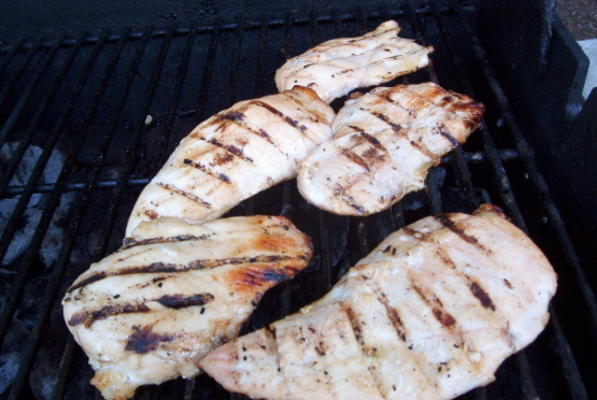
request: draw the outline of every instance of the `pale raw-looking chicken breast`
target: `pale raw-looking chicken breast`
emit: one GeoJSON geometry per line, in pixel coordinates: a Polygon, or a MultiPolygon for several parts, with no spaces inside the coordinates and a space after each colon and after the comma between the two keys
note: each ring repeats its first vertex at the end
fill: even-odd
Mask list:
{"type": "Polygon", "coordinates": [[[422,189],[429,169],[440,162],[440,158],[466,140],[479,124],[484,111],[483,105],[464,95],[443,89],[435,83],[428,82],[420,84],[377,88],[356,99],[349,100],[339,112],[333,122],[334,138],[320,146],[303,161],[298,174],[298,189],[305,199],[320,208],[336,214],[362,216],[372,214],[389,208],[409,192],[422,189]]]}
{"type": "Polygon", "coordinates": [[[147,384],[157,384],[179,376],[190,378],[201,372],[197,362],[212,349],[237,336],[242,323],[249,317],[266,290],[290,278],[307,266],[312,254],[310,239],[283,217],[253,216],[227,218],[200,225],[191,225],[180,219],[163,219],[141,223],[121,249],[93,265],[70,286],[63,300],[64,318],[77,343],[83,348],[95,373],[92,382],[106,399],[126,399],[133,396],[136,387],[147,384]]]}
{"type": "Polygon", "coordinates": [[[378,85],[427,66],[429,62],[428,54],[433,51],[433,47],[424,47],[409,39],[398,37],[400,28],[395,21],[391,20],[383,23],[375,30],[358,37],[333,39],[320,44],[300,55],[287,60],[285,64],[276,71],[275,80],[279,91],[287,90],[296,85],[306,86],[316,91],[321,99],[329,103],[357,88],[378,85]]]}
{"type": "Polygon", "coordinates": [[[200,363],[203,369],[227,389],[261,399],[369,399],[449,399],[493,381],[496,369],[507,357],[531,343],[544,328],[549,318],[548,304],[556,289],[556,275],[545,256],[525,234],[509,222],[495,206],[483,205],[473,214],[445,214],[420,220],[390,235],[371,253],[354,267],[321,299],[290,316],[226,344],[207,355],[200,363]]]}
{"type": "Polygon", "coordinates": [[[321,143],[332,136],[331,123],[334,116],[333,110],[310,89],[297,86],[285,92],[256,99],[242,101],[202,122],[187,136],[183,139],[162,168],[141,193],[133,209],[127,225],[126,236],[130,236],[134,228],[142,221],[165,217],[179,217],[194,223],[202,223],[217,218],[245,199],[282,181],[295,178],[300,162],[321,143]]]}

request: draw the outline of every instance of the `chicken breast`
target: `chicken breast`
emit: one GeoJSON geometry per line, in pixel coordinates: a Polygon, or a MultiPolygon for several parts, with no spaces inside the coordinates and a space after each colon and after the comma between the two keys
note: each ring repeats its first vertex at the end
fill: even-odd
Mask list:
{"type": "Polygon", "coordinates": [[[383,23],[376,29],[361,36],[352,38],[338,38],[324,42],[296,57],[290,59],[276,71],[275,79],[278,91],[285,91],[296,85],[308,87],[316,91],[320,98],[329,103],[357,88],[378,85],[427,66],[429,61],[428,56],[434,48],[420,46],[412,40],[398,37],[400,28],[395,21],[391,20],[383,23]]]}
{"type": "Polygon", "coordinates": [[[302,162],[298,177],[298,189],[305,199],[320,208],[336,214],[364,216],[389,208],[409,192],[422,189],[429,169],[440,162],[440,158],[465,140],[478,127],[484,111],[483,105],[475,102],[468,97],[442,88],[434,83],[429,82],[415,85],[398,85],[394,87],[379,87],[356,99],[348,100],[333,121],[334,138],[322,145],[302,162]]]}
{"type": "Polygon", "coordinates": [[[532,342],[548,322],[548,304],[556,289],[556,276],[546,257],[527,236],[508,221],[496,207],[484,205],[473,214],[447,214],[425,218],[390,235],[377,248],[354,267],[321,299],[290,316],[228,343],[212,352],[199,362],[203,369],[228,390],[266,399],[449,399],[494,380],[494,373],[504,359],[532,342]]]}
{"type": "Polygon", "coordinates": [[[310,240],[283,217],[253,216],[222,219],[201,226],[189,224],[179,219],[163,219],[141,223],[124,247],[92,266],[70,286],[62,302],[65,320],[76,341],[84,350],[95,373],[91,383],[99,389],[105,399],[128,399],[139,385],[160,383],[179,376],[190,378],[201,372],[197,362],[212,349],[236,336],[242,324],[254,310],[265,291],[279,283],[288,279],[307,266],[312,254],[310,240]]]}
{"type": "Polygon", "coordinates": [[[230,108],[220,112],[197,126],[188,136],[183,139],[162,168],[141,193],[132,211],[126,231],[128,237],[140,222],[161,217],[180,217],[194,223],[202,223],[217,218],[243,200],[282,181],[295,177],[300,163],[315,147],[332,136],[331,123],[335,113],[312,90],[298,86],[282,93],[237,103],[230,108]]]}

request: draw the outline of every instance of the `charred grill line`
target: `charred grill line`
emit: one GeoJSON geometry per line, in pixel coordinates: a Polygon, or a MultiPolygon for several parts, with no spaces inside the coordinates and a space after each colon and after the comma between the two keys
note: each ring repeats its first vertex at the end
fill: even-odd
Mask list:
{"type": "Polygon", "coordinates": [[[188,165],[201,171],[208,175],[213,177],[227,184],[231,183],[230,178],[226,175],[222,173],[218,173],[211,170],[208,166],[204,165],[197,161],[194,161],[190,159],[184,159],[183,161],[184,165],[188,165]]]}
{"type": "MultiPolygon", "coordinates": [[[[123,314],[149,312],[152,311],[147,305],[147,301],[143,302],[127,303],[106,306],[94,311],[84,311],[76,313],[69,319],[68,323],[71,327],[83,323],[86,328],[89,328],[94,322],[114,316],[123,314]]],[[[179,295],[164,295],[158,298],[149,301],[155,301],[168,308],[178,309],[205,304],[213,300],[214,296],[209,293],[201,293],[194,295],[187,296],[179,295]]]]}
{"type": "Polygon", "coordinates": [[[438,322],[443,326],[447,328],[451,328],[456,322],[453,316],[444,309],[443,305],[439,299],[435,295],[433,301],[426,296],[425,295],[421,288],[420,288],[412,282],[412,287],[417,294],[426,305],[431,309],[432,313],[438,322]]]}
{"type": "Polygon", "coordinates": [[[276,338],[276,327],[270,324],[263,327],[266,338],[267,336],[270,341],[273,351],[277,370],[282,376],[285,381],[287,390],[288,390],[288,386],[286,382],[286,378],[284,372],[281,367],[280,358],[279,347],[276,338]]]}
{"type": "Polygon", "coordinates": [[[444,264],[450,267],[458,277],[466,281],[467,286],[471,292],[479,301],[484,308],[488,308],[495,312],[496,308],[488,293],[483,289],[479,283],[473,280],[467,275],[461,272],[451,258],[443,249],[439,244],[434,241],[429,239],[429,234],[418,231],[409,227],[404,227],[403,231],[417,239],[428,242],[433,244],[436,249],[435,253],[442,262],[444,264]]]}
{"type": "MultiPolygon", "coordinates": [[[[213,146],[223,149],[227,153],[232,156],[243,160],[251,164],[255,161],[249,157],[245,156],[242,150],[235,146],[231,145],[227,145],[220,142],[216,138],[208,139],[203,137],[197,133],[193,133],[192,136],[197,139],[203,141],[212,145],[213,146]]],[[[230,159],[226,159],[227,162],[230,159]]]]}
{"type": "Polygon", "coordinates": [[[342,150],[341,148],[341,153],[344,157],[363,168],[364,169],[368,172],[370,172],[370,171],[369,167],[364,159],[355,152],[349,149],[343,148],[342,150]]]}
{"type": "Polygon", "coordinates": [[[396,134],[398,134],[408,140],[410,145],[423,154],[427,157],[433,160],[437,160],[438,157],[427,149],[422,145],[414,141],[409,138],[406,130],[410,128],[407,127],[405,128],[400,125],[393,122],[385,115],[379,112],[369,110],[361,109],[367,112],[389,125],[396,134]]]}
{"type": "Polygon", "coordinates": [[[286,115],[274,107],[260,100],[254,100],[250,103],[265,109],[271,113],[277,116],[283,120],[291,126],[299,131],[304,137],[308,139],[307,135],[304,134],[307,129],[305,125],[301,124],[297,121],[286,115]]]}
{"type": "Polygon", "coordinates": [[[125,303],[121,304],[107,306],[95,311],[83,311],[75,314],[68,320],[68,325],[73,326],[79,325],[83,323],[86,328],[89,328],[95,321],[122,314],[148,312],[152,310],[144,303],[125,303]]]}
{"type": "Polygon", "coordinates": [[[396,332],[398,337],[405,343],[407,339],[406,334],[406,329],[401,319],[397,310],[389,304],[387,298],[383,292],[376,290],[377,294],[377,298],[380,303],[384,306],[388,319],[396,332]]]}
{"type": "Polygon", "coordinates": [[[216,268],[225,265],[248,264],[275,262],[294,260],[305,260],[305,256],[267,255],[259,255],[252,257],[235,257],[220,259],[202,259],[193,261],[185,265],[158,262],[146,265],[140,266],[129,267],[110,273],[104,271],[94,274],[69,288],[67,292],[68,293],[108,277],[126,275],[150,273],[176,273],[196,270],[216,268]]]}
{"type": "Polygon", "coordinates": [[[457,223],[451,220],[449,214],[441,214],[434,217],[438,222],[451,231],[457,235],[463,240],[468,243],[472,245],[486,254],[492,254],[491,250],[482,245],[475,237],[466,233],[464,229],[460,227],[457,223]]]}
{"type": "Polygon", "coordinates": [[[134,352],[138,354],[144,354],[157,349],[161,342],[171,342],[176,339],[176,336],[168,334],[161,334],[153,332],[150,326],[141,327],[137,326],[133,326],[133,333],[129,336],[124,350],[134,352]]]}
{"type": "Polygon", "coordinates": [[[257,136],[266,141],[273,147],[288,159],[288,154],[283,151],[274,143],[272,137],[264,129],[260,128],[255,128],[248,125],[246,120],[244,120],[244,114],[237,112],[229,112],[231,113],[221,114],[216,116],[216,117],[224,120],[229,121],[239,127],[257,136]],[[238,113],[239,117],[235,117],[238,113]]]}
{"type": "Polygon", "coordinates": [[[387,399],[387,394],[384,389],[382,377],[378,371],[378,366],[375,365],[376,357],[368,357],[371,355],[371,351],[363,340],[361,325],[355,312],[349,305],[343,303],[342,309],[346,315],[356,340],[358,342],[361,354],[361,360],[365,362],[370,375],[379,393],[383,399],[387,399]]]}
{"type": "Polygon", "coordinates": [[[191,193],[184,190],[176,187],[172,185],[160,182],[157,182],[156,185],[169,192],[174,193],[178,195],[186,198],[209,209],[213,208],[212,207],[211,203],[208,202],[191,193]]]}
{"type": "Polygon", "coordinates": [[[154,300],[159,303],[168,308],[177,309],[185,308],[195,306],[202,306],[212,301],[215,297],[210,293],[200,293],[193,295],[185,296],[180,294],[170,295],[164,295],[154,300]]]}
{"type": "Polygon", "coordinates": [[[123,246],[118,250],[120,251],[132,248],[132,247],[144,245],[157,244],[179,242],[193,240],[206,240],[213,236],[213,234],[204,234],[199,236],[187,234],[168,237],[164,237],[150,238],[137,241],[133,238],[125,238],[123,241],[123,246]]]}
{"type": "Polygon", "coordinates": [[[460,144],[454,136],[442,127],[438,128],[437,127],[437,132],[444,137],[455,147],[459,146],[460,144]]]}

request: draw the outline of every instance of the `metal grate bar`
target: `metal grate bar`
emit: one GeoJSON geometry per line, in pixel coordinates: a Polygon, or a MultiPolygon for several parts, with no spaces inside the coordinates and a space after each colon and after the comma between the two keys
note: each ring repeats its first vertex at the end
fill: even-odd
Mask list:
{"type": "Polygon", "coordinates": [[[205,116],[209,86],[213,73],[213,66],[217,51],[217,47],[221,32],[221,28],[222,22],[220,18],[215,21],[214,33],[211,38],[206,58],[204,72],[197,99],[197,103],[200,104],[198,111],[198,119],[202,120],[205,116]]]}
{"type": "MultiPolygon", "coordinates": [[[[10,50],[7,51],[3,57],[4,57],[4,59],[1,66],[0,67],[0,76],[3,74],[8,66],[13,60],[16,54],[19,50],[19,49],[23,48],[25,41],[26,40],[22,39],[20,40],[19,40],[17,45],[13,46],[10,50]]],[[[22,68],[17,68],[17,72],[18,71],[22,70],[22,68]]],[[[2,104],[1,100],[0,102],[0,106],[2,104]]]]}
{"type": "Polygon", "coordinates": [[[470,35],[475,57],[495,97],[503,116],[509,127],[526,168],[529,173],[533,185],[540,196],[553,227],[562,245],[569,263],[573,266],[577,283],[580,287],[582,296],[589,309],[591,318],[592,332],[597,332],[597,303],[592,289],[589,284],[564,223],[558,210],[551,196],[546,182],[535,163],[533,153],[513,112],[508,99],[500,85],[493,69],[487,61],[487,55],[478,38],[471,28],[464,15],[459,11],[458,13],[470,35]]]}
{"type": "Polygon", "coordinates": [[[22,159],[23,155],[27,149],[34,135],[38,131],[39,124],[46,113],[48,106],[52,104],[52,101],[63,84],[82,45],[82,37],[78,45],[70,54],[67,60],[63,63],[63,67],[60,73],[54,80],[53,84],[44,100],[40,104],[36,106],[37,110],[24,132],[20,134],[20,140],[19,145],[7,169],[0,174],[0,197],[5,194],[10,180],[16,171],[22,159]]]}
{"type": "MultiPolygon", "coordinates": [[[[256,99],[264,94],[265,78],[264,66],[266,50],[266,46],[268,30],[268,26],[267,21],[263,20],[262,23],[259,34],[257,53],[257,62],[255,78],[255,85],[253,95],[256,99]]],[[[255,208],[255,200],[254,196],[246,200],[246,208],[245,210],[247,215],[253,215],[255,208]]]]}
{"type": "MultiPolygon", "coordinates": [[[[12,77],[7,80],[4,86],[0,92],[0,105],[3,104],[7,96],[12,90],[15,84],[20,78],[29,65],[30,61],[41,46],[41,41],[36,46],[29,49],[28,54],[18,67],[12,77]]],[[[2,74],[11,61],[18,49],[22,47],[24,41],[20,41],[22,42],[10,51],[8,56],[0,69],[0,75],[2,74]]]]}
{"type": "Polygon", "coordinates": [[[238,100],[237,93],[237,79],[239,74],[241,59],[242,48],[243,44],[244,28],[244,20],[242,14],[238,18],[238,28],[236,31],[236,43],[232,55],[231,59],[232,65],[231,72],[229,77],[228,88],[230,104],[234,104],[238,100]]]}
{"type": "MultiPolygon", "coordinates": [[[[22,262],[15,280],[11,286],[10,291],[7,295],[5,304],[0,315],[0,342],[3,340],[23,287],[35,258],[38,249],[42,242],[45,232],[52,218],[54,209],[59,201],[60,195],[60,188],[56,184],[53,194],[48,200],[48,204],[44,211],[30,245],[22,262]]],[[[7,249],[17,225],[16,221],[20,218],[26,207],[32,194],[32,190],[35,180],[38,179],[49,156],[45,157],[43,152],[34,170],[32,173],[24,193],[21,197],[10,218],[6,225],[2,239],[3,246],[0,252],[0,260],[4,255],[4,251],[7,249]]],[[[86,81],[90,69],[97,56],[97,52],[94,58],[90,60],[88,67],[81,77],[81,81],[86,81]]],[[[80,47],[77,47],[71,56],[74,57],[80,47]]],[[[72,99],[79,95],[74,90],[72,95],[72,99]]],[[[65,110],[64,115],[70,114],[70,110],[65,110]]],[[[63,173],[60,178],[64,179],[63,173]]],[[[55,131],[59,132],[60,128],[55,131]]]]}
{"type": "MultiPolygon", "coordinates": [[[[142,57],[150,37],[146,37],[138,46],[124,81],[124,89],[120,98],[117,102],[119,111],[110,128],[104,136],[100,145],[98,156],[95,160],[87,182],[84,188],[79,205],[71,218],[71,223],[68,230],[60,257],[56,264],[61,271],[60,276],[64,272],[78,232],[79,225],[87,208],[87,204],[91,199],[91,195],[96,186],[95,182],[103,165],[104,159],[110,143],[116,132],[124,105],[129,96],[131,87],[136,75],[142,57]]],[[[87,129],[95,117],[100,103],[106,92],[107,87],[115,70],[116,64],[125,46],[128,35],[122,35],[121,42],[115,51],[107,68],[99,90],[94,97],[94,106],[85,124],[87,129]]],[[[76,349],[73,339],[70,335],[61,358],[61,367],[52,394],[52,398],[62,398],[74,353],[76,349]]],[[[98,253],[104,249],[97,249],[95,257],[98,253]]]]}
{"type": "MultiPolygon", "coordinates": [[[[59,47],[59,42],[56,42],[50,49],[46,55],[39,68],[32,75],[28,80],[29,84],[24,88],[19,98],[7,119],[0,130],[0,145],[4,143],[7,135],[11,131],[18,119],[25,105],[32,93],[42,75],[50,64],[50,63],[59,47]]],[[[32,54],[36,52],[37,48],[32,53],[32,54]]]]}
{"type": "MultiPolygon", "coordinates": [[[[81,86],[72,92],[69,102],[69,106],[65,107],[54,126],[45,144],[42,152],[28,180],[24,190],[7,223],[3,233],[0,239],[0,259],[3,259],[6,251],[18,226],[17,222],[22,216],[27,207],[35,186],[41,176],[50,157],[53,149],[60,136],[65,123],[69,116],[75,99],[79,94],[81,86]]],[[[81,47],[82,43],[81,41],[71,53],[61,77],[55,81],[55,87],[51,89],[57,89],[62,79],[70,68],[81,47]]],[[[49,102],[55,93],[53,92],[46,99],[49,102]]],[[[47,103],[47,101],[44,105],[44,110],[47,103]]],[[[32,135],[33,130],[29,131],[32,135]]],[[[85,75],[90,71],[86,71],[85,75]]]]}
{"type": "Polygon", "coordinates": [[[105,221],[100,232],[100,246],[102,254],[108,246],[108,242],[110,238],[110,234],[119,204],[127,182],[134,170],[137,159],[137,154],[136,150],[140,138],[145,129],[144,126],[144,121],[154,96],[157,85],[171,41],[173,34],[173,30],[170,30],[165,40],[162,44],[157,60],[150,76],[150,82],[143,97],[144,101],[141,108],[141,112],[133,132],[131,143],[126,149],[125,154],[129,156],[129,160],[124,164],[124,169],[120,174],[114,187],[111,198],[105,218],[105,221]]]}
{"type": "MultiPolygon", "coordinates": [[[[181,61],[177,75],[177,79],[174,90],[173,100],[169,106],[169,110],[166,117],[166,121],[164,126],[165,138],[158,146],[160,148],[158,157],[157,158],[158,165],[156,165],[155,169],[159,168],[165,161],[168,156],[167,152],[172,134],[173,125],[176,113],[181,97],[183,85],[187,74],[190,57],[194,42],[195,36],[194,34],[189,34],[187,38],[181,61]]],[[[126,185],[130,185],[130,178],[126,185]]]]}
{"type": "MultiPolygon", "coordinates": [[[[554,309],[550,306],[549,310],[551,315],[550,324],[554,330],[556,339],[560,348],[558,352],[563,362],[563,366],[570,390],[574,398],[588,398],[574,359],[568,343],[561,330],[557,316],[554,309]]],[[[513,192],[510,185],[506,172],[498,158],[491,155],[492,151],[487,151],[496,177],[496,181],[500,187],[500,193],[504,195],[504,201],[509,213],[513,218],[517,225],[528,233],[524,219],[518,206],[513,192]]],[[[462,72],[463,71],[461,62],[455,52],[453,44],[450,36],[443,25],[441,17],[436,13],[435,17],[451,54],[458,71],[459,77],[463,85],[470,94],[475,95],[472,87],[462,72]]],[[[520,369],[524,372],[523,379],[523,389],[527,398],[537,398],[536,390],[526,378],[527,373],[530,377],[530,368],[527,360],[517,355],[517,362],[520,369]]],[[[483,136],[485,143],[485,147],[494,147],[491,141],[486,139],[490,137],[485,121],[482,125],[483,136]]],[[[458,11],[460,17],[470,34],[470,27],[467,26],[466,18],[458,11]]],[[[487,64],[478,59],[477,61],[483,65],[487,64]]],[[[471,33],[471,38],[476,39],[471,33]]]]}
{"type": "MultiPolygon", "coordinates": [[[[321,277],[320,281],[323,287],[321,291],[324,292],[328,290],[331,286],[333,281],[332,279],[331,250],[329,234],[329,223],[327,213],[320,209],[317,209],[319,226],[320,242],[320,258],[319,273],[321,277]]],[[[319,38],[318,34],[316,17],[313,9],[310,14],[309,34],[310,36],[310,45],[314,46],[319,43],[319,38]]]]}
{"type": "MultiPolygon", "coordinates": [[[[30,334],[24,351],[21,356],[18,372],[12,383],[9,395],[9,400],[18,399],[24,383],[28,376],[30,367],[33,360],[45,320],[50,312],[54,297],[59,285],[62,273],[60,268],[54,270],[54,275],[50,280],[48,288],[49,295],[45,296],[39,304],[39,317],[30,334]]],[[[52,219],[54,210],[59,202],[62,184],[66,177],[65,171],[70,170],[74,164],[75,156],[83,142],[80,138],[77,143],[73,144],[73,150],[65,162],[54,191],[50,196],[42,217],[38,226],[26,257],[23,261],[21,269],[17,280],[24,284],[24,279],[28,274],[48,226],[52,219]]],[[[79,96],[97,59],[104,42],[99,40],[88,60],[72,94],[70,103],[66,108],[66,113],[70,114],[75,101],[79,96]]],[[[4,320],[5,310],[3,310],[2,323],[4,320]]],[[[13,284],[13,289],[18,285],[13,284]]]]}
{"type": "MultiPolygon", "coordinates": [[[[61,47],[72,47],[76,41],[72,39],[61,39],[57,41],[49,40],[41,42],[42,47],[51,47],[57,44],[61,47]]],[[[203,25],[197,26],[194,31],[200,34],[211,33],[215,32],[215,22],[203,25]]],[[[286,18],[272,18],[267,21],[268,27],[279,27],[284,26],[286,22],[286,18]]],[[[244,29],[251,30],[259,29],[261,25],[259,20],[246,20],[244,29]]],[[[349,22],[355,20],[355,13],[346,12],[337,14],[342,22],[349,22]]],[[[334,21],[334,13],[321,15],[317,17],[317,23],[328,23],[334,21]]],[[[294,25],[308,25],[310,18],[307,16],[299,16],[292,19],[294,25]]],[[[156,29],[151,32],[151,38],[160,38],[166,36],[168,29],[156,29]]],[[[220,29],[226,31],[233,31],[239,28],[236,23],[220,24],[220,29]]],[[[179,27],[174,30],[174,35],[184,35],[190,33],[190,28],[179,27]]],[[[111,43],[122,39],[122,34],[115,33],[110,35],[107,39],[107,43],[111,43]]],[[[99,36],[89,35],[85,40],[85,44],[93,45],[99,40],[99,36]]],[[[125,37],[130,40],[138,40],[144,36],[139,32],[132,32],[125,37]]],[[[0,46],[0,56],[10,51],[15,47],[12,45],[0,46]]],[[[418,14],[430,14],[429,7],[418,7],[415,12],[418,14]]],[[[442,13],[448,13],[453,10],[449,7],[440,7],[442,13]]],[[[401,16],[407,13],[398,10],[396,15],[401,16]]],[[[379,14],[372,13],[371,17],[379,17],[379,14]]]]}

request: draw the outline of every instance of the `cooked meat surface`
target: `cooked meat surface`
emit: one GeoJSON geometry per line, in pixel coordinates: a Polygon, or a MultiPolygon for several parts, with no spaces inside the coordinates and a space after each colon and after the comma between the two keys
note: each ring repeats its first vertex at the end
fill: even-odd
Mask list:
{"type": "Polygon", "coordinates": [[[426,66],[429,62],[428,55],[434,48],[420,46],[412,40],[398,37],[400,28],[395,21],[391,20],[383,23],[375,30],[358,37],[333,39],[320,44],[300,55],[290,59],[276,72],[275,79],[278,91],[290,90],[294,85],[302,85],[313,89],[325,101],[329,103],[357,88],[381,84],[402,75],[408,74],[426,66]]]}
{"type": "Polygon", "coordinates": [[[221,219],[201,226],[189,224],[179,219],[163,219],[141,223],[121,249],[92,266],[73,282],[63,300],[64,318],[71,333],[87,355],[95,373],[92,382],[106,399],[128,399],[139,385],[160,383],[180,376],[187,378],[197,375],[200,371],[197,362],[212,349],[236,336],[242,324],[251,314],[266,290],[288,279],[307,266],[312,254],[310,239],[283,217],[253,216],[221,219]]]}
{"type": "Polygon", "coordinates": [[[548,320],[548,304],[556,289],[556,276],[547,259],[531,240],[503,216],[497,207],[483,205],[473,214],[446,214],[422,219],[392,234],[354,267],[321,299],[290,316],[226,344],[207,355],[200,363],[201,367],[228,390],[246,394],[254,398],[275,399],[449,399],[494,380],[494,372],[505,358],[531,343],[543,329],[548,320]]]}
{"type": "Polygon", "coordinates": [[[478,126],[484,111],[484,106],[461,94],[446,90],[432,82],[413,85],[398,85],[394,87],[379,87],[356,99],[349,100],[339,112],[333,122],[334,138],[320,146],[304,160],[299,170],[298,185],[300,193],[311,203],[322,209],[338,214],[349,215],[369,215],[386,209],[397,202],[406,194],[423,188],[429,168],[439,163],[440,158],[465,140],[478,126]]]}
{"type": "Polygon", "coordinates": [[[215,219],[243,200],[273,185],[296,176],[300,162],[318,145],[332,136],[331,123],[335,112],[311,90],[298,86],[282,93],[240,102],[199,124],[188,136],[184,138],[162,168],[141,193],[131,213],[126,232],[127,237],[141,221],[165,217],[180,217],[194,223],[200,223],[215,219]]]}

